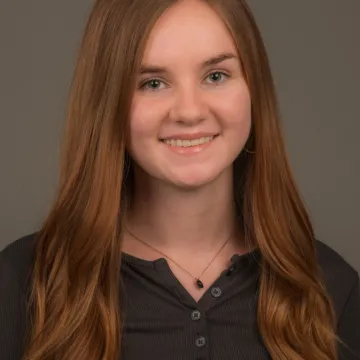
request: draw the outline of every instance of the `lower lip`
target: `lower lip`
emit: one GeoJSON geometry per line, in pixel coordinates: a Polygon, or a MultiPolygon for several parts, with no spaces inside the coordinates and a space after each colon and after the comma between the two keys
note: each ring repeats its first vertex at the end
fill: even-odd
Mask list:
{"type": "Polygon", "coordinates": [[[203,144],[201,144],[193,146],[186,147],[176,146],[172,146],[162,141],[161,142],[171,151],[178,154],[187,155],[191,155],[199,153],[203,151],[211,145],[217,137],[218,135],[211,140],[203,144]]]}

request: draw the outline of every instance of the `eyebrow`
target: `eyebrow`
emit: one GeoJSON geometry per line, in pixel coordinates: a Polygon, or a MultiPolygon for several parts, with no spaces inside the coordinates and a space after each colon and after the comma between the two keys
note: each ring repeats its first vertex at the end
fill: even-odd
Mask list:
{"type": "MultiPolygon", "coordinates": [[[[214,65],[218,64],[226,60],[230,59],[237,58],[237,56],[231,53],[222,53],[205,61],[201,64],[201,68],[205,68],[214,65]]],[[[140,70],[140,74],[144,74],[163,73],[168,73],[169,71],[164,67],[163,67],[158,66],[145,64],[141,66],[140,70]]]]}

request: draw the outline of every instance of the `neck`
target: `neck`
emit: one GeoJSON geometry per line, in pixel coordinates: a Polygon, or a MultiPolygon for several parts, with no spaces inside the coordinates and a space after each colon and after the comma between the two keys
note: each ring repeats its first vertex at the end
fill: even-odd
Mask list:
{"type": "Polygon", "coordinates": [[[127,217],[127,226],[132,233],[155,248],[169,253],[190,254],[199,251],[203,254],[208,252],[213,253],[215,248],[219,248],[230,236],[235,235],[230,240],[228,246],[234,249],[239,249],[243,245],[239,241],[235,204],[233,198],[233,179],[232,168],[225,170],[214,182],[195,190],[178,189],[146,175],[137,169],[135,173],[135,196],[127,217]]]}

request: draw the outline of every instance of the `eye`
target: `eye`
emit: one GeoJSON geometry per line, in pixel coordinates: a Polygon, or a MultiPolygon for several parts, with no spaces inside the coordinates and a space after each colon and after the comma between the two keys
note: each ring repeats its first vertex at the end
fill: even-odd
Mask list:
{"type": "Polygon", "coordinates": [[[213,78],[215,83],[220,83],[219,78],[220,80],[223,75],[225,78],[229,78],[231,76],[223,72],[219,71],[216,71],[211,73],[207,76],[209,77],[207,78],[212,77],[212,80],[213,78]]]}
{"type": "Polygon", "coordinates": [[[156,91],[159,90],[159,86],[157,86],[161,83],[163,83],[164,82],[158,79],[154,78],[155,79],[150,79],[146,81],[140,85],[140,89],[152,91],[156,91]]]}
{"type": "MultiPolygon", "coordinates": [[[[139,89],[143,90],[156,91],[161,90],[160,85],[165,83],[161,80],[156,78],[152,78],[152,79],[147,80],[140,85],[139,89]]],[[[212,77],[213,81],[210,83],[221,83],[221,78],[223,77],[228,78],[231,76],[221,71],[214,71],[207,76],[207,78],[212,77]]]]}

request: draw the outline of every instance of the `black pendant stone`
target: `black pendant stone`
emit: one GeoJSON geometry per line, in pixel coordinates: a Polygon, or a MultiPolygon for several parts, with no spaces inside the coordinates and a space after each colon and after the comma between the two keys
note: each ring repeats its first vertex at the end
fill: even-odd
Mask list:
{"type": "Polygon", "coordinates": [[[197,278],[196,283],[198,287],[199,288],[203,288],[204,286],[201,280],[199,278],[198,280],[197,278]]]}

